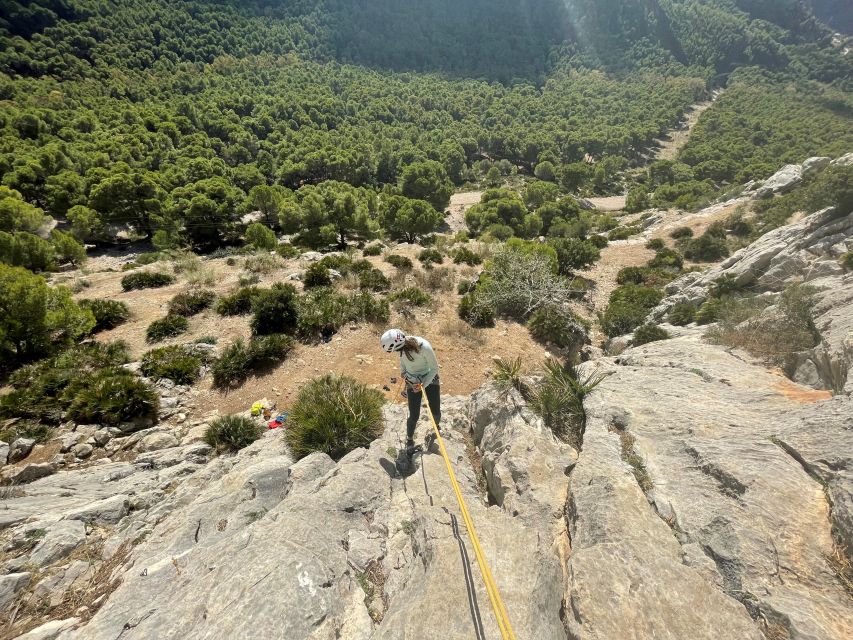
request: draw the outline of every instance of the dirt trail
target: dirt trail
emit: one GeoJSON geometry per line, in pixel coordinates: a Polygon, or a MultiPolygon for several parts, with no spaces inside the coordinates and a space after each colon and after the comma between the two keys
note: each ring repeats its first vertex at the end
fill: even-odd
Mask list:
{"type": "Polygon", "coordinates": [[[687,112],[684,119],[679,127],[671,130],[665,137],[657,141],[660,146],[653,156],[653,160],[674,160],[680,151],[688,141],[694,128],[702,114],[718,99],[722,92],[715,92],[710,100],[692,105],[687,112]]]}
{"type": "Polygon", "coordinates": [[[483,191],[471,191],[452,194],[447,214],[445,218],[446,230],[453,234],[467,229],[464,217],[466,212],[474,205],[479,203],[483,194],[483,191]]]}
{"type": "MultiPolygon", "coordinates": [[[[664,160],[674,160],[682,148],[686,145],[700,117],[721,95],[723,91],[716,91],[710,100],[695,104],[689,107],[682,122],[675,128],[669,131],[663,138],[656,140],[658,147],[652,154],[649,161],[664,160]]],[[[618,211],[624,209],[627,195],[598,197],[586,199],[601,211],[618,211]]]]}

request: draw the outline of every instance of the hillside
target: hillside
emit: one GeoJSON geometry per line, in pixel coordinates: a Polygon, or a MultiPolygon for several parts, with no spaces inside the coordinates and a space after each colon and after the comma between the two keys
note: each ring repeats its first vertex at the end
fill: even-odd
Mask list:
{"type": "Polygon", "coordinates": [[[213,0],[0,0],[0,640],[196,638],[393,639],[411,638],[840,640],[853,635],[850,426],[853,359],[853,68],[843,6],[816,0],[375,0],[213,0]],[[404,427],[417,382],[402,375],[440,379],[426,389],[443,435],[437,441],[425,410],[409,444],[404,427]],[[391,326],[429,341],[382,342],[391,326]]]}

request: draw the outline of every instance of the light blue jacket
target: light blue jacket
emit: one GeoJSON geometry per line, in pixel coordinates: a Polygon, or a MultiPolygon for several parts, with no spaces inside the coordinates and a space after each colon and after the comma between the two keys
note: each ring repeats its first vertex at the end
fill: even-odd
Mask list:
{"type": "Polygon", "coordinates": [[[421,384],[424,386],[431,384],[439,372],[437,360],[433,349],[430,343],[425,339],[420,337],[412,336],[418,343],[420,347],[420,353],[410,353],[412,360],[402,351],[400,353],[400,375],[412,384],[421,384]]]}

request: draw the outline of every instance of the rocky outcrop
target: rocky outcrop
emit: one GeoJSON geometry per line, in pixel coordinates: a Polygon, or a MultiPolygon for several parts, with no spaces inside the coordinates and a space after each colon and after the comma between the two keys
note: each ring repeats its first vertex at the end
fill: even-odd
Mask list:
{"type": "Polygon", "coordinates": [[[755,292],[778,293],[795,284],[807,284],[817,292],[817,302],[813,311],[815,323],[821,335],[821,343],[809,352],[798,354],[794,365],[795,379],[815,387],[840,391],[853,382],[849,371],[853,364],[853,314],[849,311],[853,293],[853,274],[845,272],[839,263],[840,256],[853,249],[853,213],[843,215],[831,208],[817,212],[799,222],[776,229],[707,271],[687,274],[666,287],[668,295],[650,315],[650,321],[660,321],[674,304],[686,302],[699,306],[709,297],[711,286],[722,278],[730,278],[737,288],[749,288],[755,292]]]}
{"type": "Polygon", "coordinates": [[[701,616],[713,614],[714,624],[732,625],[707,637],[760,638],[759,628],[774,637],[841,639],[853,631],[849,596],[832,558],[838,553],[831,531],[849,540],[849,498],[853,482],[847,470],[853,467],[853,434],[849,429],[853,403],[848,397],[802,405],[802,387],[707,343],[696,334],[650,344],[598,364],[608,376],[587,402],[588,419],[582,454],[571,477],[569,518],[571,523],[574,627],[579,638],[654,637],[700,637],[701,616]]]}
{"type": "Polygon", "coordinates": [[[755,194],[757,198],[766,198],[778,193],[783,193],[790,190],[802,181],[802,167],[799,165],[792,165],[790,164],[785,166],[765,181],[761,187],[757,189],[755,194]]]}

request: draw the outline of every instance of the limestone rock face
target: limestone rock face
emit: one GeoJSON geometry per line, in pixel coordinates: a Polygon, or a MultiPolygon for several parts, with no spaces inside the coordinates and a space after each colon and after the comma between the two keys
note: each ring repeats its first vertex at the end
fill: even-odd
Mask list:
{"type": "Polygon", "coordinates": [[[807,284],[817,292],[817,303],[813,312],[815,323],[822,337],[821,343],[809,352],[798,354],[794,367],[797,380],[820,389],[853,391],[853,387],[846,389],[845,385],[853,384],[853,376],[848,374],[853,364],[853,314],[849,311],[853,296],[853,274],[844,272],[838,262],[839,256],[853,249],[853,213],[841,216],[832,208],[817,212],[799,222],[775,229],[705,273],[690,273],[666,286],[667,297],[650,314],[649,321],[656,322],[664,318],[672,306],[680,302],[688,302],[698,306],[708,298],[711,285],[722,277],[732,278],[737,287],[750,287],[764,293],[779,293],[794,284],[807,284]]]}
{"type": "Polygon", "coordinates": [[[802,181],[802,169],[800,165],[786,165],[772,176],[764,182],[762,186],[756,190],[756,198],[766,198],[778,193],[783,193],[791,189],[802,181]]]}
{"type": "Polygon", "coordinates": [[[733,625],[706,637],[759,638],[758,628],[783,627],[792,638],[843,638],[853,630],[850,601],[830,559],[838,552],[831,533],[850,541],[850,494],[853,482],[847,470],[853,468],[853,433],[850,429],[853,401],[846,396],[810,405],[802,387],[704,342],[698,334],[646,345],[599,364],[609,375],[587,401],[588,420],[583,449],[570,483],[571,574],[578,589],[572,595],[573,624],[580,638],[651,637],[701,637],[702,617],[715,608],[715,624],[733,625]]]}

